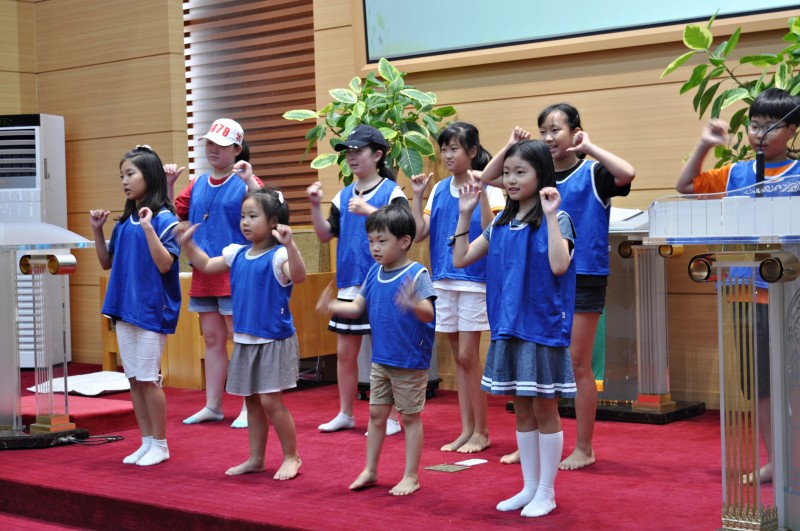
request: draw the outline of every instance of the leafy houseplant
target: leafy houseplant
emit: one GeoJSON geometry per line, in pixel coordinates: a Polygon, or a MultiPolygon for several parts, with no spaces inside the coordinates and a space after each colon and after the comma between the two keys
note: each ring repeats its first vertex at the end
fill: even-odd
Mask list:
{"type": "MultiPolygon", "coordinates": [[[[378,64],[378,77],[372,71],[363,80],[356,76],[350,82],[348,88],[337,88],[329,91],[333,101],[319,111],[307,110],[291,110],[283,114],[284,119],[301,121],[311,119],[323,121],[312,128],[304,136],[309,141],[301,161],[305,158],[314,145],[332,134],[329,140],[331,146],[348,135],[357,125],[364,124],[378,128],[391,146],[385,162],[395,170],[400,169],[408,177],[423,172],[424,157],[435,163],[435,150],[430,138],[436,138],[440,132],[439,125],[443,118],[454,115],[456,111],[452,106],[435,107],[436,95],[431,92],[422,92],[404,82],[405,73],[401,72],[385,59],[381,58],[378,64]]],[[[352,181],[352,173],[345,159],[346,151],[332,153],[323,153],[314,158],[310,165],[318,170],[338,163],[339,169],[339,179],[349,185],[352,181]]]]}
{"type": "MultiPolygon", "coordinates": [[[[760,93],[769,88],[781,88],[793,95],[800,93],[800,79],[796,72],[800,59],[800,17],[793,17],[788,20],[789,32],[782,38],[786,44],[779,53],[765,53],[740,57],[737,64],[730,58],[739,41],[742,28],[737,28],[729,38],[712,50],[713,36],[710,30],[716,15],[705,26],[687,25],[683,33],[683,42],[689,50],[671,62],[661,75],[662,78],[670,74],[696,54],[705,54],[703,62],[695,66],[690,77],[680,89],[681,95],[696,88],[693,103],[694,108],[701,119],[709,106],[711,118],[719,118],[722,110],[739,101],[746,103],[748,107],[760,93]],[[760,75],[743,78],[736,70],[746,66],[760,70],[760,75]]],[[[747,114],[749,108],[745,107],[735,111],[729,122],[731,140],[728,146],[716,146],[714,154],[718,160],[716,167],[732,162],[752,158],[753,153],[746,138],[747,114]]],[[[792,147],[789,154],[796,155],[797,151],[792,147]]]]}

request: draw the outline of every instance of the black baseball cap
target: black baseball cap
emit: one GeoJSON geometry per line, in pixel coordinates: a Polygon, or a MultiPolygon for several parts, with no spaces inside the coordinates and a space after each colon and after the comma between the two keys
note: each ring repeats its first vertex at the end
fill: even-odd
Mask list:
{"type": "Polygon", "coordinates": [[[370,144],[374,144],[380,146],[385,150],[389,147],[388,143],[379,130],[371,126],[365,125],[360,125],[351,131],[347,138],[338,142],[333,148],[337,151],[342,151],[350,148],[359,149],[364,147],[370,144]]]}

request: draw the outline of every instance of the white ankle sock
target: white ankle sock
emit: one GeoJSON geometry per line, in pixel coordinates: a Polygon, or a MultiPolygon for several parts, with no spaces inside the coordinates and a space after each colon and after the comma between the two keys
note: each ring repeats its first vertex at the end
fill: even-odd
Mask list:
{"type": "Polygon", "coordinates": [[[231,428],[248,428],[248,422],[247,409],[243,408],[237,418],[231,423],[231,428]]]}
{"type": "Polygon", "coordinates": [[[217,421],[222,420],[224,416],[223,413],[214,410],[206,406],[199,411],[193,415],[183,420],[183,424],[194,424],[211,421],[217,421]]]}
{"type": "Polygon", "coordinates": [[[318,429],[323,432],[332,432],[344,429],[349,429],[353,428],[355,424],[355,420],[353,416],[350,416],[340,412],[336,417],[329,422],[318,426],[318,429]]]}
{"type": "Polygon", "coordinates": [[[540,476],[537,490],[533,500],[522,509],[521,515],[528,517],[544,516],[556,508],[554,489],[554,484],[563,448],[563,431],[551,434],[540,434],[539,441],[540,476]]]}
{"type": "MultiPolygon", "coordinates": [[[[402,426],[398,420],[392,419],[387,419],[386,428],[386,436],[390,436],[402,432],[402,426]]],[[[368,432],[365,432],[365,436],[368,436],[368,432]]]]}
{"type": "Polygon", "coordinates": [[[142,436],[142,443],[139,449],[135,452],[127,456],[123,460],[123,464],[134,464],[142,458],[147,452],[150,448],[152,443],[152,436],[142,436]]]}
{"type": "Polygon", "coordinates": [[[169,452],[166,439],[160,440],[153,439],[151,447],[143,457],[135,463],[139,466],[150,466],[158,464],[170,458],[169,452]]]}
{"type": "Polygon", "coordinates": [[[539,483],[540,470],[539,455],[539,443],[541,435],[538,429],[531,432],[516,432],[517,443],[520,457],[520,461],[523,477],[523,489],[516,495],[508,499],[502,501],[495,507],[500,511],[512,511],[521,509],[531,502],[536,494],[539,483]]]}

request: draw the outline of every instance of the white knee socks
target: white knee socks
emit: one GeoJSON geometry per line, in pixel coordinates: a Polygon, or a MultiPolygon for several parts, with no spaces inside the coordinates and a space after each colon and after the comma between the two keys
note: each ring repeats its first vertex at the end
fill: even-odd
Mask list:
{"type": "Polygon", "coordinates": [[[521,516],[536,517],[546,515],[556,508],[554,489],[554,484],[563,448],[563,431],[551,434],[539,434],[539,454],[540,468],[539,483],[533,500],[522,509],[521,516]]]}
{"type": "Polygon", "coordinates": [[[531,432],[516,432],[517,443],[519,452],[523,478],[523,490],[511,498],[500,502],[496,507],[498,511],[509,511],[518,510],[524,507],[534,499],[540,479],[540,465],[539,461],[540,445],[540,433],[538,429],[531,432]]]}

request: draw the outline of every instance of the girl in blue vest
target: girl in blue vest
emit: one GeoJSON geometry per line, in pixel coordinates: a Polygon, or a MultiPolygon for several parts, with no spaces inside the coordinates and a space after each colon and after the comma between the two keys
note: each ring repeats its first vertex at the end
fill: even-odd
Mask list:
{"type": "MultiPolygon", "coordinates": [[[[246,192],[263,187],[262,182],[250,172],[246,174],[244,167],[250,155],[241,125],[234,120],[223,118],[215,121],[203,137],[205,157],[212,170],[191,180],[174,200],[179,219],[202,225],[197,230],[195,238],[199,246],[210,256],[220,256],[222,248],[232,242],[246,244],[239,228],[240,207],[246,192]]],[[[227,344],[232,328],[231,290],[228,273],[207,276],[193,268],[188,307],[189,311],[198,313],[205,346],[204,360],[206,391],[206,402],[203,408],[183,420],[184,425],[223,420],[222,401],[228,366],[228,353],[227,344]]],[[[165,167],[170,195],[174,194],[174,184],[185,168],[168,163],[165,167]]],[[[245,404],[230,427],[247,428],[245,404]]]]}
{"type": "Polygon", "coordinates": [[[247,194],[241,206],[240,228],[249,245],[231,244],[222,249],[222,256],[210,257],[191,238],[200,227],[194,224],[182,235],[187,255],[192,259],[194,267],[206,274],[230,272],[233,313],[234,347],[228,371],[226,392],[246,398],[250,455],[248,460],[227,470],[227,475],[262,472],[266,469],[265,456],[269,425],[274,427],[284,454],[282,463],[273,477],[276,481],[295,478],[301,465],[297,449],[295,425],[291,414],[282,401],[282,390],[296,387],[298,375],[298,342],[289,307],[289,302],[293,284],[304,281],[306,276],[305,265],[288,227],[289,209],[280,191],[272,189],[258,189],[247,194]]]}
{"type": "Polygon", "coordinates": [[[548,106],[539,114],[538,123],[541,139],[550,149],[555,164],[557,185],[562,198],[561,206],[574,221],[580,239],[575,250],[576,278],[575,318],[570,349],[578,393],[575,399],[577,438],[573,452],[561,462],[560,468],[564,470],[578,469],[593,464],[595,460],[592,442],[597,404],[597,388],[592,365],[592,355],[599,318],[604,309],[606,288],[609,268],[608,231],[612,196],[628,196],[635,173],[634,167],[623,159],[592,143],[587,132],[583,130],[577,109],[565,103],[548,106]],[[587,155],[595,160],[583,159],[587,155]]]}
{"type": "Polygon", "coordinates": [[[576,390],[569,350],[573,316],[575,285],[575,263],[571,260],[575,235],[569,214],[558,210],[561,200],[556,184],[553,162],[547,146],[540,141],[528,140],[504,148],[502,181],[507,193],[506,208],[479,237],[469,243],[467,236],[472,213],[481,195],[480,186],[472,184],[462,187],[459,206],[460,214],[454,236],[453,262],[456,267],[464,267],[487,256],[487,309],[491,332],[491,339],[481,388],[494,394],[514,396],[517,438],[524,484],[520,493],[496,505],[499,511],[522,510],[522,516],[535,517],[546,515],[556,507],[554,485],[563,446],[563,435],[557,399],[575,397],[576,390]]]}
{"type": "MultiPolygon", "coordinates": [[[[408,201],[396,183],[395,173],[384,163],[390,146],[378,129],[366,125],[358,125],[346,139],[334,145],[337,151],[347,150],[346,159],[354,177],[353,182],[336,194],[332,201],[328,219],[323,218],[321,207],[323,196],[322,184],[316,181],[306,189],[311,206],[312,223],[319,239],[323,244],[335,237],[339,239],[336,254],[336,272],[337,296],[340,300],[351,301],[355,299],[366,276],[373,263],[365,226],[367,216],[388,203],[397,203],[408,206],[408,201]]],[[[321,432],[330,432],[355,427],[353,412],[358,385],[358,355],[364,335],[370,334],[370,325],[366,314],[354,319],[332,316],[328,329],[337,334],[337,376],[340,405],[339,413],[330,421],[319,426],[321,432]]],[[[387,436],[401,431],[400,424],[391,417],[387,423],[387,436]]]]}
{"type": "MultiPolygon", "coordinates": [[[[451,175],[434,185],[423,211],[424,193],[433,176],[420,174],[411,178],[414,199],[412,209],[416,225],[416,241],[421,241],[430,235],[430,252],[433,285],[437,293],[437,314],[436,331],[447,334],[456,366],[456,376],[462,431],[455,440],[441,447],[441,451],[457,451],[461,453],[473,453],[482,451],[490,445],[487,417],[486,395],[480,388],[483,369],[479,354],[481,331],[489,329],[485,303],[486,261],[482,259],[466,268],[460,269],[453,266],[451,237],[454,233],[459,214],[459,187],[478,181],[471,170],[483,170],[492,157],[481,145],[478,130],[474,125],[462,122],[456,122],[446,127],[438,137],[441,158],[451,175]]],[[[481,195],[480,206],[473,214],[469,229],[470,239],[477,238],[506,203],[502,191],[495,187],[486,187],[481,195]]]]}
{"type": "Polygon", "coordinates": [[[166,398],[161,385],[160,362],[167,335],[175,332],[181,303],[178,259],[180,247],[172,231],[178,223],[174,207],[168,197],[163,165],[157,154],[147,145],[135,148],[124,155],[120,164],[120,179],[126,198],[124,209],[112,231],[110,241],[106,243],[103,228],[110,212],[106,210],[90,210],[96,252],[102,268],[111,271],[102,313],[114,321],[124,372],[130,383],[131,398],[142,439],[140,448],[123,459],[123,463],[149,467],[170,458],[166,437],[166,398]]]}

